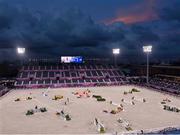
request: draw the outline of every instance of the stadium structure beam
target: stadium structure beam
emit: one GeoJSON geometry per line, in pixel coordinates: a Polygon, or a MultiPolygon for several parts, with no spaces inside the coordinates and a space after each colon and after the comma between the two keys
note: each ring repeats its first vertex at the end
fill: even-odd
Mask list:
{"type": "Polygon", "coordinates": [[[120,49],[118,48],[114,48],[116,49],[112,49],[114,57],[114,65],[117,66],[117,55],[120,54],[120,49]]]}
{"type": "Polygon", "coordinates": [[[147,61],[146,59],[147,63],[146,76],[146,82],[148,85],[149,81],[149,55],[152,51],[152,46],[150,45],[146,46],[143,46],[143,50],[147,55],[147,61]]]}

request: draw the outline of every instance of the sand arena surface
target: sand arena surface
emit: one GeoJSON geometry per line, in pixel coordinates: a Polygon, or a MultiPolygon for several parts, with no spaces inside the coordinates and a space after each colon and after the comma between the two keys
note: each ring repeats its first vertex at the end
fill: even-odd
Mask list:
{"type": "Polygon", "coordinates": [[[65,134],[74,133],[78,134],[91,133],[98,133],[98,132],[94,123],[94,118],[98,118],[104,125],[106,129],[106,133],[122,132],[127,130],[119,122],[118,124],[117,119],[121,118],[129,122],[133,130],[149,129],[169,126],[176,125],[180,125],[180,113],[171,112],[163,110],[163,106],[160,102],[164,99],[167,98],[171,100],[167,105],[171,105],[180,108],[180,99],[144,88],[132,86],[120,86],[116,87],[108,87],[71,88],[49,89],[48,96],[43,96],[42,92],[47,91],[43,89],[23,90],[14,90],[9,93],[0,99],[0,134],[4,133],[9,134],[15,133],[16,134],[28,134],[32,133],[51,134],[58,133],[56,134],[67,133],[65,134]],[[88,88],[91,92],[90,95],[100,95],[107,100],[104,102],[99,102],[95,99],[91,97],[89,98],[77,98],[77,96],[73,95],[72,92],[87,90],[88,88]],[[118,108],[108,102],[112,101],[119,104],[123,104],[125,110],[117,114],[104,113],[103,110],[112,111],[110,110],[118,108]],[[25,114],[28,109],[33,109],[36,105],[39,107],[46,107],[48,111],[44,113],[36,113],[30,116],[26,116],[25,114]],[[72,119],[71,121],[64,121],[63,118],[56,115],[56,111],[61,111],[62,109],[70,115],[72,119]],[[136,88],[142,92],[125,95],[123,93],[124,91],[128,91],[132,89],[132,88],[136,88]],[[55,95],[61,95],[65,97],[57,101],[51,100],[55,95]],[[132,99],[131,99],[134,95],[135,99],[135,105],[131,104],[132,99]],[[29,96],[34,98],[28,101],[24,99],[29,96]],[[13,101],[17,98],[21,98],[23,100],[18,102],[13,101]],[[65,105],[66,98],[70,98],[70,102],[65,105]],[[142,102],[142,98],[145,98],[147,102],[145,103],[142,102]],[[124,102],[121,101],[122,97],[126,101],[124,102]]]}

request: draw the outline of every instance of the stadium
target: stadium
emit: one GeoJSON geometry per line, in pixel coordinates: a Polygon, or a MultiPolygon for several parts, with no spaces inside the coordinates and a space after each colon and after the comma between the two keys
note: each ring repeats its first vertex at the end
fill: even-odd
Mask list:
{"type": "Polygon", "coordinates": [[[171,2],[167,0],[105,0],[101,1],[95,0],[33,0],[29,1],[17,0],[0,0],[0,134],[104,134],[110,135],[133,134],[180,134],[180,45],[179,35],[180,33],[180,18],[178,14],[180,7],[180,0],[172,0],[171,2]]]}
{"type": "MultiPolygon", "coordinates": [[[[62,56],[60,60],[41,60],[32,60],[27,61],[19,68],[17,76],[14,82],[14,88],[10,91],[2,86],[1,95],[1,119],[2,117],[1,133],[10,134],[14,133],[33,134],[39,133],[44,134],[92,134],[105,133],[109,134],[128,133],[156,133],[173,128],[179,128],[180,123],[179,110],[180,101],[179,97],[180,93],[180,87],[179,80],[168,80],[163,76],[157,73],[151,76],[148,83],[146,76],[141,75],[136,71],[139,76],[132,75],[133,69],[131,69],[131,73],[124,72],[122,68],[115,63],[111,64],[106,63],[102,60],[92,59],[91,60],[85,59],[81,56],[62,56]]],[[[143,71],[143,69],[141,68],[136,70],[143,71]]],[[[156,68],[156,71],[163,71],[156,68]]],[[[7,82],[3,84],[8,84],[7,82]]]]}

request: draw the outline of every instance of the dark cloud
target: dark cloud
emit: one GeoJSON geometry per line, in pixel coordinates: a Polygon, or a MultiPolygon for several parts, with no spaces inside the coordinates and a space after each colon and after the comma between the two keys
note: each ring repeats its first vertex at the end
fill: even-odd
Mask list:
{"type": "Polygon", "coordinates": [[[112,43],[124,39],[124,34],[121,30],[113,29],[106,28],[106,26],[100,24],[96,24],[91,17],[84,15],[78,8],[71,9],[60,15],[56,16],[46,14],[39,12],[35,14],[26,9],[22,9],[20,10],[16,8],[10,9],[13,8],[6,5],[1,5],[1,12],[3,13],[3,17],[1,18],[1,22],[6,22],[8,17],[12,20],[7,23],[2,23],[1,28],[0,40],[2,44],[4,44],[2,48],[11,48],[13,49],[18,46],[23,46],[33,53],[39,51],[39,54],[44,54],[48,53],[53,55],[58,53],[54,53],[59,51],[59,55],[65,50],[69,50],[71,53],[71,49],[77,49],[77,52],[79,52],[78,48],[83,47],[89,47],[91,48],[101,46],[107,42],[112,43]],[[5,11],[9,11],[7,15],[5,11]]]}
{"type": "Polygon", "coordinates": [[[135,57],[140,60],[142,57],[142,46],[146,44],[153,44],[154,50],[154,58],[159,56],[157,49],[164,51],[159,54],[170,56],[169,57],[177,55],[178,49],[180,52],[178,45],[180,44],[179,35],[180,31],[178,19],[178,15],[174,15],[177,10],[169,8],[165,10],[158,9],[158,13],[160,14],[160,20],[145,22],[137,23],[129,25],[119,22],[108,25],[100,24],[96,22],[89,16],[85,14],[78,8],[71,8],[63,12],[49,13],[41,11],[31,11],[25,8],[18,8],[4,4],[0,3],[0,51],[1,55],[9,56],[9,58],[15,58],[15,48],[19,46],[26,47],[28,56],[52,56],[57,57],[61,55],[79,55],[96,57],[97,56],[105,57],[111,56],[111,49],[115,47],[120,47],[122,50],[122,57],[126,60],[135,57]],[[167,50],[173,46],[171,53],[167,50]],[[173,55],[173,49],[175,53],[173,55]]]}
{"type": "Polygon", "coordinates": [[[133,25],[132,28],[132,32],[134,32],[137,36],[137,40],[138,40],[143,43],[145,44],[154,42],[159,40],[159,39],[158,35],[152,32],[148,27],[144,27],[139,25],[133,25]]]}
{"type": "Polygon", "coordinates": [[[179,21],[180,23],[180,1],[178,0],[173,0],[172,2],[167,5],[163,7],[160,7],[158,10],[159,17],[160,17],[165,20],[168,21],[179,21]]]}

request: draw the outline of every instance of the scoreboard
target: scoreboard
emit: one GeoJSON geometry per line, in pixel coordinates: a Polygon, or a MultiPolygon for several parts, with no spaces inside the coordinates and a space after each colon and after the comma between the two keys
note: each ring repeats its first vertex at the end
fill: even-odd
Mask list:
{"type": "Polygon", "coordinates": [[[81,56],[62,56],[61,59],[61,63],[83,63],[83,57],[81,56]]]}

